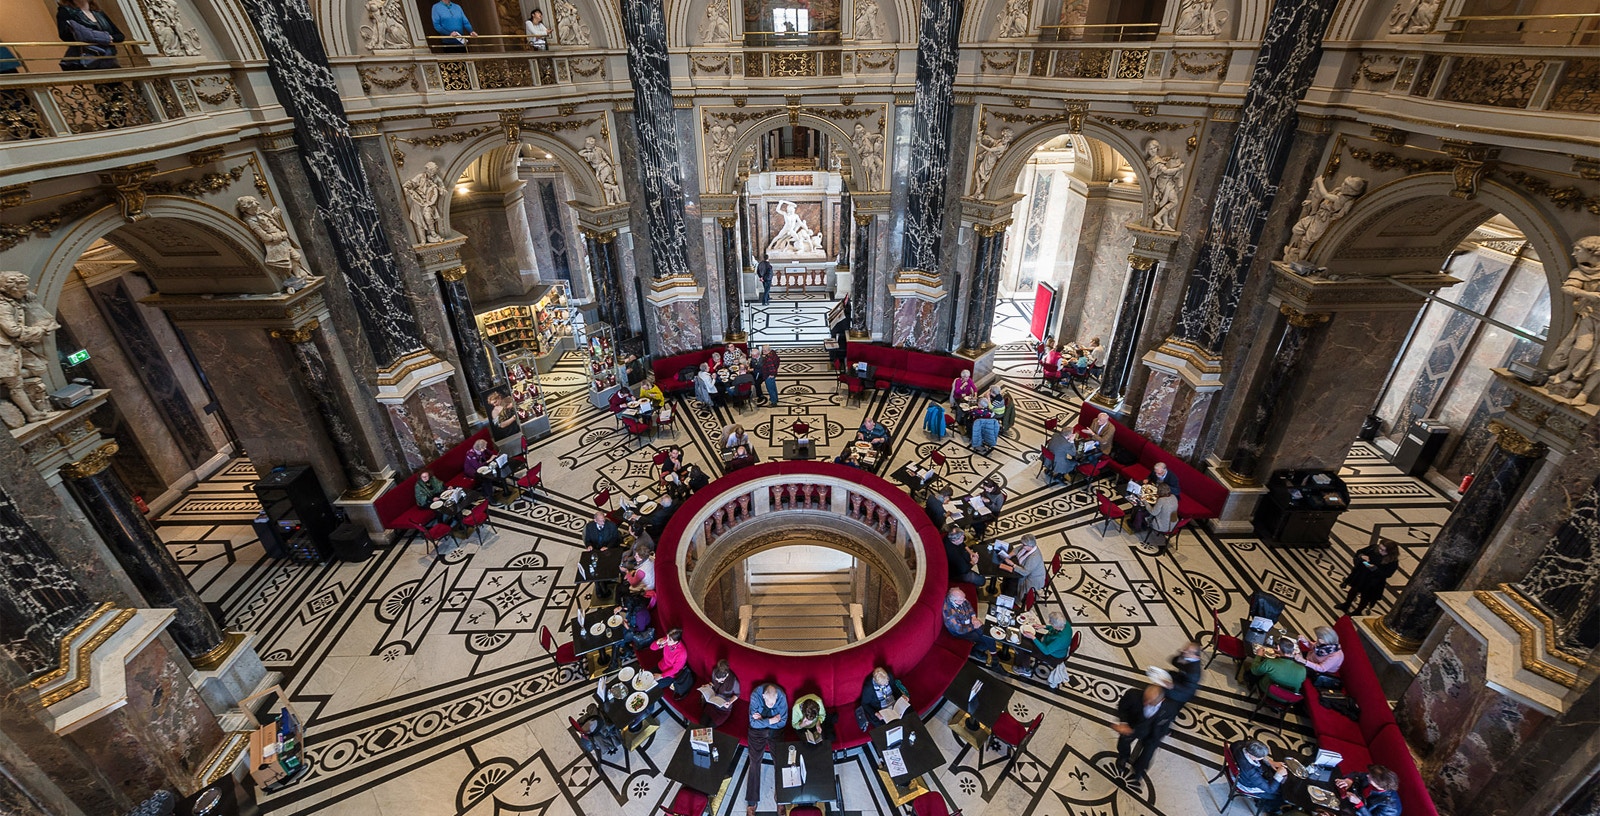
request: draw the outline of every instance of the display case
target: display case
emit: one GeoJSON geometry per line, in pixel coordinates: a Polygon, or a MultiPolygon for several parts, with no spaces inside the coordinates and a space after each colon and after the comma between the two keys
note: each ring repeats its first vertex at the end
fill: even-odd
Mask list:
{"type": "Polygon", "coordinates": [[[1340,514],[1349,508],[1349,492],[1344,482],[1332,471],[1305,471],[1292,470],[1276,472],[1268,482],[1268,493],[1258,507],[1254,521],[1256,533],[1268,542],[1281,546],[1328,546],[1332,529],[1340,514]]]}
{"type": "Polygon", "coordinates": [[[592,323],[585,326],[584,349],[586,371],[590,380],[589,400],[598,408],[608,409],[610,398],[620,386],[621,373],[614,330],[606,323],[592,323]]]}
{"type": "Polygon", "coordinates": [[[563,354],[576,349],[573,327],[575,309],[570,305],[565,282],[535,286],[524,294],[486,304],[476,316],[481,335],[494,358],[503,364],[513,358],[523,358],[540,373],[546,373],[552,369],[563,354]]]}
{"type": "Polygon", "coordinates": [[[531,440],[540,438],[550,433],[550,423],[546,412],[545,397],[540,379],[535,356],[523,355],[506,360],[504,374],[512,401],[515,407],[523,435],[531,440]]]}

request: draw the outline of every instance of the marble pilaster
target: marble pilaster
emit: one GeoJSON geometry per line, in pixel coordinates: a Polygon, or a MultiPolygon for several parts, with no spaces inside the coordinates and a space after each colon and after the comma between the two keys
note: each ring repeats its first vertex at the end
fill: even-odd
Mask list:
{"type": "Polygon", "coordinates": [[[58,668],[59,644],[76,626],[95,613],[97,607],[67,567],[23,515],[6,486],[0,486],[0,622],[9,634],[5,648],[29,676],[36,676],[58,668]]]}
{"type": "Polygon", "coordinates": [[[636,139],[636,170],[642,193],[656,278],[691,277],[685,214],[685,195],[668,60],[666,23],[662,0],[638,0],[623,4],[622,19],[627,49],[627,63],[634,95],[632,122],[636,139]]]}
{"type": "Polygon", "coordinates": [[[1136,360],[1135,345],[1141,333],[1147,314],[1151,291],[1157,272],[1158,260],[1141,255],[1131,253],[1127,259],[1127,280],[1125,284],[1098,389],[1091,398],[1099,405],[1125,416],[1128,412],[1122,405],[1123,393],[1132,375],[1136,360]]]}
{"type": "Polygon", "coordinates": [[[621,265],[616,246],[617,230],[609,230],[601,232],[585,228],[582,233],[591,267],[591,274],[598,314],[600,320],[620,330],[625,323],[625,314],[623,310],[620,277],[621,265]]]}
{"type": "Polygon", "coordinates": [[[854,231],[851,227],[854,204],[848,183],[845,183],[841,191],[840,213],[838,220],[838,228],[840,232],[838,244],[839,250],[836,261],[836,267],[841,270],[851,269],[851,248],[854,231]]]}
{"type": "Polygon", "coordinates": [[[854,215],[853,243],[856,249],[852,258],[850,332],[851,339],[868,339],[871,335],[871,329],[873,281],[873,224],[876,219],[875,215],[869,212],[856,211],[854,215]]]}
{"type": "Polygon", "coordinates": [[[491,367],[487,348],[476,323],[475,313],[467,286],[468,269],[462,265],[438,271],[439,287],[446,314],[455,342],[468,389],[475,404],[486,405],[487,393],[495,387],[495,376],[491,367]]]}
{"type": "Polygon", "coordinates": [[[294,357],[300,385],[312,399],[349,486],[349,493],[354,497],[365,497],[376,491],[378,485],[353,432],[353,423],[346,417],[331,378],[330,367],[324,355],[323,345],[330,342],[319,320],[314,318],[294,328],[273,330],[270,335],[288,344],[294,357]]]}
{"type": "Polygon", "coordinates": [[[1498,439],[1476,471],[1476,478],[1435,537],[1388,614],[1373,626],[1374,633],[1396,654],[1416,652],[1440,617],[1437,592],[1459,590],[1462,581],[1517,497],[1544,448],[1512,429],[1497,423],[1490,426],[1498,439]]]}
{"type": "Polygon", "coordinates": [[[1285,304],[1280,310],[1284,318],[1276,327],[1278,339],[1271,357],[1271,363],[1256,398],[1252,400],[1253,410],[1248,413],[1228,467],[1242,482],[1262,484],[1265,474],[1256,472],[1265,445],[1279,416],[1280,403],[1301,371],[1313,333],[1330,319],[1328,314],[1302,312],[1285,304]]]}
{"type": "Polygon", "coordinates": [[[962,342],[962,353],[975,352],[992,345],[990,341],[998,291],[1001,262],[1008,222],[990,225],[976,224],[973,228],[978,238],[973,254],[972,281],[962,342]]]}
{"type": "Polygon", "coordinates": [[[725,326],[724,339],[730,342],[742,341],[747,337],[743,321],[743,305],[741,291],[743,268],[739,255],[737,223],[737,216],[718,216],[717,221],[719,229],[723,292],[722,297],[725,326]]]}
{"type": "Polygon", "coordinates": [[[136,508],[127,487],[109,466],[118,448],[115,442],[107,442],[88,456],[63,468],[64,482],[83,511],[142,595],[153,607],[174,609],[177,614],[167,630],[192,664],[201,669],[214,667],[226,656],[225,635],[143,513],[136,508]]]}

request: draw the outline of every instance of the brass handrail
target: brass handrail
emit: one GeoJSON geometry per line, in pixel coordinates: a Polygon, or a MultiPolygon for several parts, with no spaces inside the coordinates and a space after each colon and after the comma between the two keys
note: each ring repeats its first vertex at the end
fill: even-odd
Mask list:
{"type": "Polygon", "coordinates": [[[1557,14],[1527,15],[1495,15],[1446,17],[1441,22],[1480,21],[1505,21],[1551,19],[1581,19],[1600,18],[1600,13],[1559,13],[1557,14]]]}
{"type": "Polygon", "coordinates": [[[0,47],[39,47],[64,46],[111,45],[115,46],[134,45],[151,45],[150,41],[135,41],[125,40],[120,42],[104,43],[99,43],[57,40],[53,41],[0,42],[0,47]]]}
{"type": "Polygon", "coordinates": [[[843,30],[809,29],[805,31],[773,31],[747,30],[742,33],[747,34],[774,35],[793,36],[801,36],[817,34],[840,34],[843,30]]]}
{"type": "Polygon", "coordinates": [[[1158,28],[1162,24],[1158,22],[1144,23],[1102,24],[1065,24],[1043,25],[1037,27],[1041,29],[1068,29],[1131,28],[1158,28]]]}

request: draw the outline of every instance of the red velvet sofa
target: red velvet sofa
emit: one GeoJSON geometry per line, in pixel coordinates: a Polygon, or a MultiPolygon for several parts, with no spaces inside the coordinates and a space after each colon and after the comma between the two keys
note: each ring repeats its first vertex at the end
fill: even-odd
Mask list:
{"type": "MultiPolygon", "coordinates": [[[[675,393],[693,390],[692,378],[688,380],[681,379],[679,375],[683,370],[691,367],[697,369],[700,364],[709,361],[712,353],[722,351],[728,346],[720,345],[690,352],[651,359],[651,368],[659,387],[666,393],[675,393]]],[[[730,345],[748,351],[747,345],[743,343],[735,343],[730,345]]]]}
{"type": "MultiPolygon", "coordinates": [[[[1147,477],[1156,462],[1164,462],[1170,471],[1176,475],[1180,484],[1178,513],[1181,518],[1211,519],[1219,516],[1229,496],[1227,488],[1214,479],[1151,442],[1127,426],[1110,419],[1115,429],[1114,448],[1132,452],[1137,458],[1137,463],[1129,465],[1112,463],[1112,468],[1125,479],[1141,481],[1147,477]]],[[[1104,412],[1087,400],[1082,406],[1077,428],[1081,430],[1087,429],[1097,415],[1104,412]]]]}
{"type": "Polygon", "coordinates": [[[972,370],[972,360],[950,355],[938,354],[873,343],[850,342],[847,347],[847,368],[857,362],[865,362],[875,367],[875,378],[901,385],[938,392],[948,395],[954,382],[962,370],[972,370]]]}
{"type": "MultiPolygon", "coordinates": [[[[808,693],[821,695],[835,729],[835,749],[843,750],[865,744],[870,738],[858,728],[855,712],[864,679],[877,665],[884,665],[906,685],[919,715],[937,708],[947,687],[968,657],[973,644],[949,635],[943,628],[942,609],[948,586],[947,566],[938,534],[924,512],[897,485],[858,470],[826,462],[771,462],[744,468],[716,483],[717,490],[705,490],[690,498],[667,525],[657,549],[657,631],[682,627],[697,686],[705,681],[717,660],[726,658],[741,684],[741,698],[720,730],[745,741],[748,724],[748,697],[757,684],[772,681],[784,688],[791,703],[808,693]],[[924,590],[899,619],[867,640],[824,656],[776,654],[749,646],[715,628],[689,607],[684,588],[673,566],[690,521],[721,489],[775,474],[824,474],[866,484],[896,505],[915,526],[913,534],[922,542],[926,561],[924,590]]],[[[681,700],[666,699],[689,721],[697,723],[704,700],[693,690],[681,700]]],[[[638,652],[641,664],[649,669],[658,664],[660,653],[645,649],[638,652]]]]}
{"type": "Polygon", "coordinates": [[[1320,747],[1339,752],[1342,757],[1339,767],[1343,774],[1365,771],[1369,764],[1380,764],[1394,771],[1400,779],[1399,791],[1406,816],[1439,816],[1407,744],[1397,725],[1392,711],[1366,653],[1362,640],[1349,616],[1343,616],[1334,625],[1345,656],[1339,674],[1346,692],[1360,707],[1360,723],[1320,704],[1318,691],[1309,680],[1302,687],[1306,710],[1320,747]]]}
{"type": "Polygon", "coordinates": [[[478,439],[490,439],[490,432],[487,427],[468,437],[442,455],[389,488],[374,501],[374,508],[384,528],[413,535],[424,530],[437,514],[433,510],[416,506],[414,486],[419,473],[425,469],[449,486],[468,487],[477,481],[462,472],[466,453],[478,439]]]}

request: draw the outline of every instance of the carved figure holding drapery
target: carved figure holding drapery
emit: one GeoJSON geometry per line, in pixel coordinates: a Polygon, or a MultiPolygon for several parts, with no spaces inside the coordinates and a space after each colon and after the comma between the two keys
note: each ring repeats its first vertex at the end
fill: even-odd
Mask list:
{"type": "Polygon", "coordinates": [[[996,36],[1001,38],[1024,37],[1028,34],[1031,7],[1031,0],[1007,0],[999,23],[996,30],[996,36]]]}
{"type": "Polygon", "coordinates": [[[1387,20],[1388,32],[1392,34],[1410,34],[1427,33],[1433,29],[1442,4],[1442,0],[1398,0],[1387,20]]]}
{"type": "Polygon", "coordinates": [[[260,201],[253,196],[242,196],[236,200],[236,210],[241,220],[261,241],[265,250],[264,263],[283,276],[285,290],[291,293],[307,286],[311,277],[301,253],[295,245],[285,225],[279,208],[263,209],[260,201]]]}
{"type": "Polygon", "coordinates": [[[147,14],[153,38],[162,54],[168,56],[197,56],[201,54],[199,32],[183,20],[175,0],[141,0],[147,14]]]}
{"type": "Polygon", "coordinates": [[[404,21],[404,12],[400,0],[367,0],[365,6],[368,22],[359,29],[364,45],[371,51],[410,48],[411,38],[404,21]]]}
{"type": "Polygon", "coordinates": [[[879,133],[868,131],[862,123],[855,123],[851,144],[857,152],[861,166],[861,179],[864,191],[881,190],[882,184],[884,137],[879,133]]]}
{"type": "Polygon", "coordinates": [[[1158,140],[1152,138],[1145,141],[1146,165],[1151,187],[1151,204],[1152,208],[1151,225],[1154,229],[1165,231],[1175,231],[1175,220],[1181,206],[1184,185],[1183,173],[1186,163],[1175,155],[1161,156],[1161,146],[1158,140]]]}
{"type": "Polygon", "coordinates": [[[1174,28],[1175,33],[1182,36],[1215,36],[1220,34],[1228,18],[1227,11],[1215,8],[1216,0],[1183,0],[1174,28]]]}
{"type": "Polygon", "coordinates": [[[1360,177],[1348,176],[1335,190],[1329,191],[1321,175],[1313,181],[1313,188],[1303,202],[1300,217],[1292,229],[1292,237],[1282,256],[1284,262],[1290,263],[1302,261],[1317,242],[1326,232],[1333,222],[1345,216],[1351,209],[1355,200],[1365,193],[1368,181],[1360,177]]]}
{"type": "Polygon", "coordinates": [[[725,125],[712,124],[708,130],[708,143],[706,148],[708,189],[714,191],[721,189],[721,180],[725,172],[727,160],[731,157],[735,144],[736,129],[734,125],[725,125]]]}
{"type": "Polygon", "coordinates": [[[1586,405],[1600,382],[1600,298],[1600,236],[1588,236],[1578,240],[1572,249],[1576,264],[1562,286],[1561,292],[1573,298],[1575,320],[1572,328],[1557,346],[1551,357],[1549,366],[1552,374],[1545,388],[1553,396],[1576,405],[1586,405]]]}
{"type": "Polygon", "coordinates": [[[706,12],[699,29],[702,44],[719,44],[729,42],[732,38],[730,23],[730,8],[727,0],[712,0],[707,4],[706,12]]]}
{"type": "Polygon", "coordinates": [[[1003,155],[1009,148],[1014,137],[1012,129],[1004,127],[996,137],[991,137],[986,133],[980,132],[977,138],[977,153],[974,174],[974,194],[981,196],[985,194],[998,162],[1003,155]]]}
{"type": "Polygon", "coordinates": [[[768,255],[781,255],[796,257],[822,253],[822,236],[814,231],[798,213],[798,204],[788,201],[781,201],[776,204],[777,212],[784,217],[784,225],[768,244],[767,251],[768,255]]]}
{"type": "Polygon", "coordinates": [[[21,272],[0,272],[0,387],[4,387],[9,404],[0,413],[8,427],[15,428],[49,418],[56,412],[50,410],[42,383],[46,367],[43,345],[47,337],[60,326],[38,307],[28,291],[30,279],[21,272]]]}
{"type": "Polygon", "coordinates": [[[442,214],[441,205],[448,188],[436,163],[430,161],[425,164],[422,172],[405,182],[403,188],[407,196],[411,221],[422,243],[429,244],[444,240],[441,231],[442,214]]]}
{"type": "Polygon", "coordinates": [[[881,41],[883,37],[881,21],[881,12],[877,0],[855,0],[854,31],[855,39],[861,41],[881,41]]]}
{"type": "Polygon", "coordinates": [[[556,27],[556,41],[562,44],[576,46],[588,46],[592,44],[592,36],[588,27],[581,20],[575,5],[568,0],[554,0],[556,27]]]}
{"type": "Polygon", "coordinates": [[[576,152],[591,166],[601,186],[606,205],[621,204],[622,194],[614,163],[606,147],[600,144],[594,135],[585,138],[584,147],[576,152]]]}

